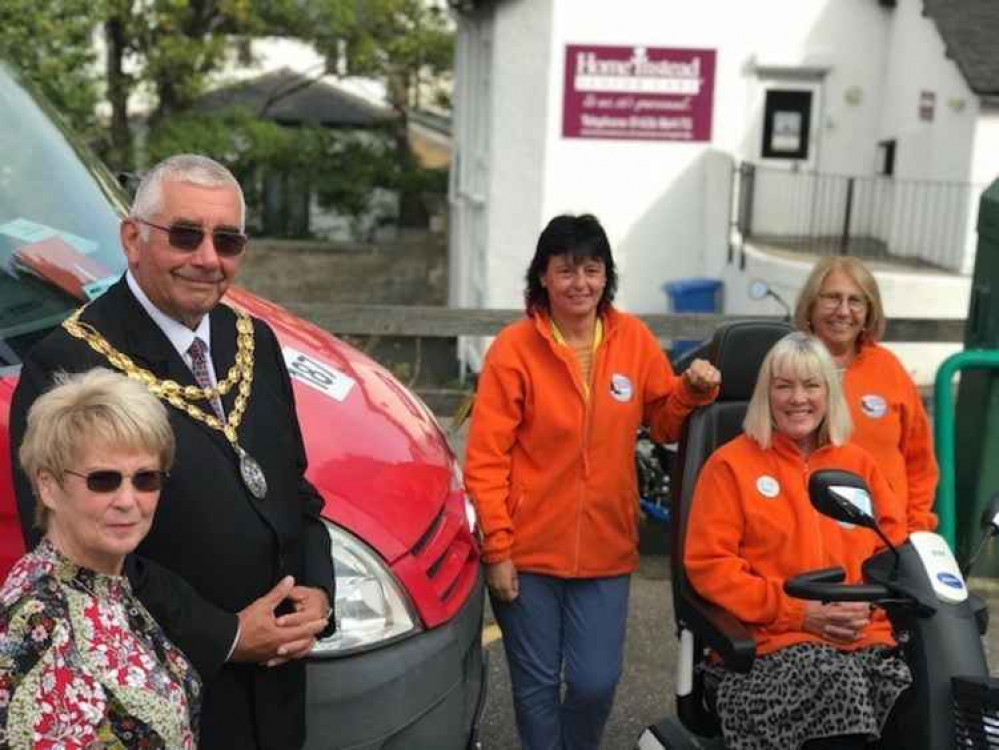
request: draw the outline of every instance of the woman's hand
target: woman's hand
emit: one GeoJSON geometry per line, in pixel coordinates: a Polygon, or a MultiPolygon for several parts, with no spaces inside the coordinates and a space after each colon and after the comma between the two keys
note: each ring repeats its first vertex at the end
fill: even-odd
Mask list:
{"type": "Polygon", "coordinates": [[[517,571],[512,561],[508,559],[497,563],[486,564],[485,569],[487,586],[494,596],[501,601],[509,603],[514,601],[519,593],[519,585],[517,571]]]}
{"type": "Polygon", "coordinates": [[[696,392],[706,392],[717,386],[721,383],[721,377],[720,373],[710,362],[700,359],[695,359],[685,371],[682,376],[687,385],[696,392]]]}
{"type": "Polygon", "coordinates": [[[871,606],[863,602],[836,602],[823,604],[815,601],[808,601],[805,607],[804,630],[829,640],[850,643],[858,639],[864,627],[870,622],[871,606]]]}

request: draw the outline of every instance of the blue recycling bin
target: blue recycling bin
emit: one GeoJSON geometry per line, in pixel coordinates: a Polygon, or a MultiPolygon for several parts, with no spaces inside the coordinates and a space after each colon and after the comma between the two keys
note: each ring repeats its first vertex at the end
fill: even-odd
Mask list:
{"type": "MultiPolygon", "coordinates": [[[[702,278],[686,278],[665,283],[662,287],[668,298],[670,312],[679,313],[720,313],[723,283],[720,279],[702,278]]],[[[695,340],[674,340],[671,352],[673,360],[702,342],[695,340]]]]}

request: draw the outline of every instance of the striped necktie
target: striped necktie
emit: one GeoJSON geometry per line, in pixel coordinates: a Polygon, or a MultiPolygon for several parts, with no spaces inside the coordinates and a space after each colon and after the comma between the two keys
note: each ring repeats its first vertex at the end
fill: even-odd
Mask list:
{"type": "MultiPolygon", "coordinates": [[[[214,386],[211,379],[206,358],[207,346],[204,341],[196,337],[188,349],[188,353],[191,358],[191,367],[196,383],[202,388],[210,388],[214,386]]],[[[210,401],[212,408],[221,421],[225,421],[224,412],[220,398],[216,394],[210,401]]]]}

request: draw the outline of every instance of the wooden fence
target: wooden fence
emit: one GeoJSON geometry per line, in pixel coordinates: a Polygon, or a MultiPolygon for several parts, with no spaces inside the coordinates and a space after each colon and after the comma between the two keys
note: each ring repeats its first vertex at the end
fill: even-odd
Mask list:
{"type": "MultiPolygon", "coordinates": [[[[523,311],[508,309],[470,309],[422,306],[369,305],[345,305],[318,303],[287,304],[288,309],[324,329],[338,335],[443,338],[463,336],[493,336],[504,326],[523,316],[523,311]]],[[[684,313],[680,314],[652,314],[639,316],[658,337],[668,339],[708,339],[721,323],[738,320],[759,320],[761,316],[740,316],[684,313]]],[[[964,319],[935,319],[908,318],[890,320],[885,340],[896,342],[963,342],[965,323],[964,319]]]]}

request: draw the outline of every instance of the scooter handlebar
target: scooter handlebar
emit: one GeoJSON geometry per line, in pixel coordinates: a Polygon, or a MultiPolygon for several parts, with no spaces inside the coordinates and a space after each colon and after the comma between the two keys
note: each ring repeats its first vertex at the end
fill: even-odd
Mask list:
{"type": "Polygon", "coordinates": [[[801,573],[785,581],[784,586],[785,593],[798,599],[828,602],[860,601],[871,602],[885,599],[891,596],[891,592],[884,586],[876,584],[843,584],[845,572],[840,566],[801,573]]]}

